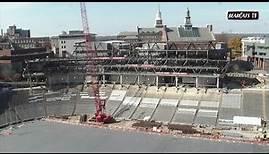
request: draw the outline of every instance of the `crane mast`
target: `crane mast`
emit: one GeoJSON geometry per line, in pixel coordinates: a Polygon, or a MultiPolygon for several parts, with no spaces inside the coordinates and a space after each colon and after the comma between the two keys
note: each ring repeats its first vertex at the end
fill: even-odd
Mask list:
{"type": "Polygon", "coordinates": [[[86,68],[86,73],[87,75],[91,75],[91,85],[94,95],[94,99],[96,110],[95,116],[96,122],[102,122],[107,123],[112,121],[113,119],[113,117],[109,115],[106,115],[104,111],[105,109],[106,100],[105,99],[101,99],[99,91],[100,91],[100,86],[98,80],[96,63],[95,59],[97,56],[97,54],[93,43],[92,40],[89,29],[87,14],[85,3],[86,2],[80,2],[81,15],[82,21],[83,30],[85,39],[85,47],[87,59],[86,68]]]}

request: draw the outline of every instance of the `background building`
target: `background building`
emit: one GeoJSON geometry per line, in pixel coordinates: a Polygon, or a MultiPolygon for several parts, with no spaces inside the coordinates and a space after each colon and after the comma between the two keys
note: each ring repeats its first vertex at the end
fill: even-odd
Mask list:
{"type": "Polygon", "coordinates": [[[240,41],[242,41],[242,56],[243,56],[245,60],[252,61],[257,69],[260,69],[269,71],[269,37],[246,37],[248,38],[244,38],[240,41]]]}
{"type": "Polygon", "coordinates": [[[127,42],[137,42],[138,40],[138,33],[136,32],[131,32],[125,31],[127,32],[120,32],[117,37],[118,40],[121,40],[127,42]]]}
{"type": "Polygon", "coordinates": [[[15,38],[11,40],[13,47],[17,49],[22,49],[37,48],[41,48],[41,47],[50,49],[51,48],[50,46],[50,42],[49,37],[17,37],[19,38],[15,38]]]}
{"type": "Polygon", "coordinates": [[[30,35],[30,30],[18,29],[17,28],[14,24],[13,26],[9,26],[9,29],[8,27],[6,35],[10,38],[24,37],[28,37],[29,39],[30,35]]]}
{"type": "Polygon", "coordinates": [[[173,42],[177,43],[184,42],[203,42],[216,41],[215,37],[213,33],[213,27],[212,25],[208,25],[205,27],[194,27],[191,22],[191,19],[190,12],[187,8],[187,16],[185,17],[185,21],[184,25],[180,25],[179,27],[167,27],[163,22],[160,9],[158,9],[155,20],[154,27],[151,27],[145,28],[137,26],[137,31],[135,32],[123,32],[119,33],[118,38],[118,39],[123,40],[127,42],[130,42],[134,40],[138,40],[144,42],[160,42],[158,43],[165,42],[173,42]]]}
{"type": "MultiPolygon", "coordinates": [[[[68,35],[65,31],[64,31],[58,36],[51,37],[50,43],[52,48],[52,51],[57,55],[60,57],[70,57],[73,53],[75,49],[75,43],[82,42],[86,39],[84,37],[83,31],[77,30],[72,30],[74,31],[69,31],[68,35]]],[[[96,34],[91,34],[92,38],[92,41],[96,40],[95,39],[96,34]]]]}

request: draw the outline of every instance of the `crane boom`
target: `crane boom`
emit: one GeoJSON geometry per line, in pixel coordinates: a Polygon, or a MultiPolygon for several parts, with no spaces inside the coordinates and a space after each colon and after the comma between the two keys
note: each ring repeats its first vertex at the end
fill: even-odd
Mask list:
{"type": "Polygon", "coordinates": [[[100,86],[98,82],[96,62],[95,59],[97,56],[97,54],[95,49],[93,46],[92,40],[89,29],[87,14],[85,3],[86,2],[80,2],[81,15],[82,21],[83,30],[85,39],[85,45],[87,60],[86,68],[87,74],[91,74],[91,86],[93,90],[94,96],[95,105],[96,109],[95,118],[96,118],[96,122],[111,122],[113,119],[114,118],[104,113],[106,101],[105,99],[101,99],[100,96],[99,89],[100,91],[100,86]]]}

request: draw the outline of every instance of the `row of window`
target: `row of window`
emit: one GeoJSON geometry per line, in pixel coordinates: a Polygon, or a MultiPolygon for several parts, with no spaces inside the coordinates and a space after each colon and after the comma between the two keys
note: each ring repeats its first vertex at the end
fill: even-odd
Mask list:
{"type": "Polygon", "coordinates": [[[263,55],[266,56],[266,53],[259,53],[259,55],[263,55]]]}
{"type": "Polygon", "coordinates": [[[67,43],[63,40],[62,39],[61,44],[67,43]]]}
{"type": "Polygon", "coordinates": [[[38,40],[31,39],[27,40],[14,40],[14,43],[28,43],[41,42],[46,42],[43,40],[38,40]]]}
{"type": "Polygon", "coordinates": [[[66,48],[65,44],[64,46],[63,44],[62,49],[66,48]]]}
{"type": "Polygon", "coordinates": [[[262,46],[258,46],[258,49],[267,49],[268,51],[269,47],[262,46]]]}
{"type": "Polygon", "coordinates": [[[30,48],[37,47],[33,44],[23,44],[19,45],[21,48],[30,48]]]}

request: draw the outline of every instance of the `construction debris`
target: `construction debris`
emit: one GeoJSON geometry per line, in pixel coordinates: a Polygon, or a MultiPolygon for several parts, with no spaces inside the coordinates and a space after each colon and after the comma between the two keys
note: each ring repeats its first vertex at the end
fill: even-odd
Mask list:
{"type": "Polygon", "coordinates": [[[137,122],[133,124],[132,123],[132,127],[138,127],[151,128],[155,127],[158,128],[162,126],[162,123],[153,121],[142,121],[142,120],[137,122]]]}
{"type": "Polygon", "coordinates": [[[179,130],[183,132],[181,133],[188,134],[192,134],[199,133],[197,130],[193,129],[191,125],[187,125],[173,124],[169,124],[168,127],[170,130],[179,130]]]}

